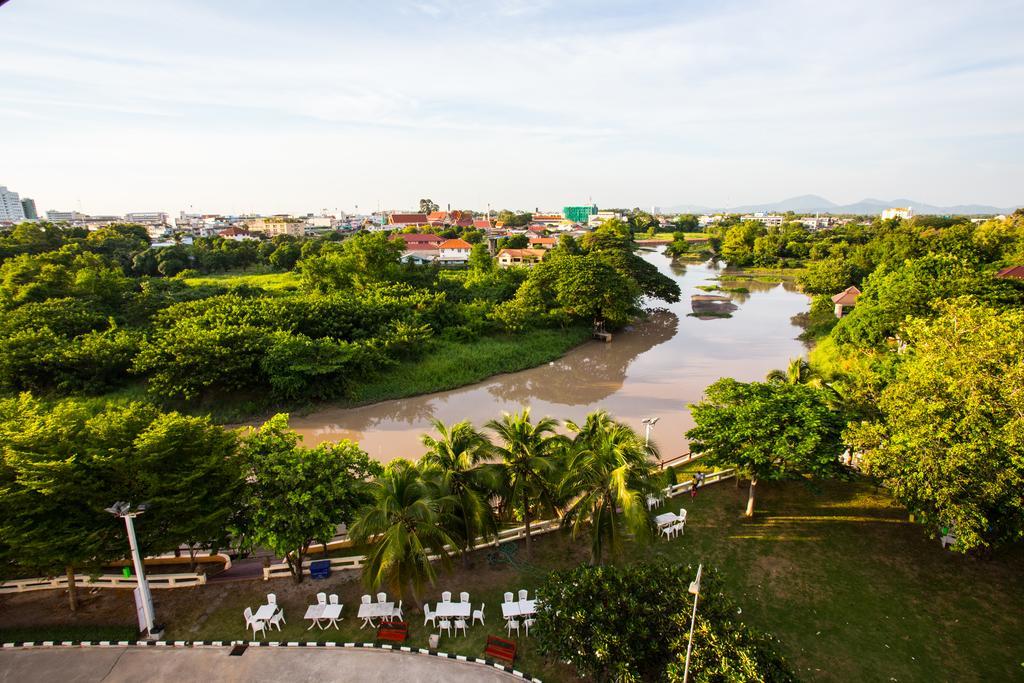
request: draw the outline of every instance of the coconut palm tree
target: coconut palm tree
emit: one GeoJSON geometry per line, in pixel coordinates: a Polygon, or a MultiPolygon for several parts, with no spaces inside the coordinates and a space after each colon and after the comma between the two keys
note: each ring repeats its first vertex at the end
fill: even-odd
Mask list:
{"type": "Polygon", "coordinates": [[[485,464],[493,449],[491,442],[467,420],[448,427],[436,418],[432,423],[439,437],[423,434],[422,441],[428,450],[420,461],[420,470],[437,485],[438,489],[453,497],[455,503],[446,515],[446,525],[452,537],[456,539],[465,565],[477,537],[487,538],[496,533],[497,523],[489,499],[497,484],[496,472],[485,464]]]}
{"type": "Polygon", "coordinates": [[[486,426],[497,434],[503,444],[495,446],[494,454],[502,459],[493,466],[500,476],[500,494],[504,511],[509,512],[517,510],[522,514],[525,530],[525,545],[527,556],[532,556],[531,539],[531,524],[537,508],[552,507],[557,484],[558,460],[566,442],[566,438],[556,433],[558,422],[548,416],[533,423],[530,418],[530,411],[527,407],[522,412],[514,414],[504,413],[502,419],[489,421],[486,426]]]}
{"type": "Polygon", "coordinates": [[[582,426],[568,421],[567,427],[575,433],[565,466],[565,471],[560,487],[563,496],[573,500],[563,518],[563,524],[571,526],[575,537],[589,526],[591,537],[591,560],[595,565],[601,562],[605,547],[614,555],[619,555],[625,536],[648,537],[652,528],[645,496],[661,487],[656,465],[658,455],[655,446],[644,444],[644,438],[628,426],[615,421],[603,410],[589,414],[582,426]]]}
{"type": "Polygon", "coordinates": [[[436,575],[429,557],[438,554],[447,565],[449,557],[444,546],[456,547],[456,543],[445,530],[442,520],[454,504],[453,496],[440,495],[437,487],[424,477],[414,464],[406,460],[395,460],[388,464],[381,476],[368,486],[372,502],[361,510],[349,531],[354,542],[371,544],[363,570],[363,580],[372,591],[385,584],[397,595],[408,595],[415,606],[419,608],[424,582],[433,582],[436,575]]]}
{"type": "Polygon", "coordinates": [[[793,358],[789,362],[785,370],[776,369],[769,372],[766,377],[766,381],[793,384],[806,384],[810,382],[814,376],[814,374],[809,363],[804,358],[793,358]]]}

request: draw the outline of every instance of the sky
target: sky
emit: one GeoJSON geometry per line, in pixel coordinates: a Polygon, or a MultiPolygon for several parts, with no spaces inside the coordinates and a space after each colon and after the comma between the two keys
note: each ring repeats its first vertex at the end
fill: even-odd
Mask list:
{"type": "Polygon", "coordinates": [[[983,203],[1007,207],[1024,201],[1024,1],[832,0],[609,2],[602,0],[334,0],[174,0],[11,0],[0,8],[0,184],[35,199],[40,209],[77,210],[95,214],[158,210],[214,213],[353,211],[415,207],[422,196],[455,208],[551,209],[592,201],[603,207],[699,205],[730,206],[816,193],[836,202],[907,197],[931,204],[983,203]]]}

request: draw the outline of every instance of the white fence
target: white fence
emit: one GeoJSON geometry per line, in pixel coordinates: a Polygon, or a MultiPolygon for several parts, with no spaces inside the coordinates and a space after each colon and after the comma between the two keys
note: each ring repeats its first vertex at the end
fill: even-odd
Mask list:
{"type": "MultiPolygon", "coordinates": [[[[69,581],[66,576],[49,578],[35,578],[0,582],[0,594],[16,593],[41,590],[66,589],[69,581]]],[[[168,574],[148,574],[147,580],[151,588],[172,588],[189,587],[206,584],[206,574],[187,572],[168,574]]],[[[75,574],[76,586],[83,588],[101,587],[106,588],[133,588],[137,586],[137,579],[134,575],[126,577],[122,574],[104,574],[94,577],[87,575],[75,574]]]]}
{"type": "MultiPolygon", "coordinates": [[[[330,561],[332,571],[361,569],[365,565],[366,557],[362,555],[331,558],[322,558],[303,561],[303,575],[308,575],[311,562],[326,559],[330,561]]],[[[478,539],[472,550],[494,547],[503,542],[525,538],[525,525],[504,530],[498,533],[496,538],[490,540],[478,539]]],[[[290,568],[286,562],[269,565],[263,569],[264,580],[291,577],[290,568]]],[[[542,520],[531,524],[531,536],[553,532],[561,527],[561,519],[542,520]]],[[[692,480],[664,488],[665,497],[670,498],[690,492],[692,480]]],[[[735,476],[735,469],[726,469],[706,475],[704,485],[715,483],[735,476]]],[[[438,560],[440,556],[431,556],[431,560],[438,560]]]]}

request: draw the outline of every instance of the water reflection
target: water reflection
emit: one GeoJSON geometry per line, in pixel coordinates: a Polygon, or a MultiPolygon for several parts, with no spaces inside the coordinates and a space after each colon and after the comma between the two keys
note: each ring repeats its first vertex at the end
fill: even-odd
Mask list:
{"type": "Polygon", "coordinates": [[[796,338],[800,331],[790,322],[793,315],[807,310],[808,300],[787,282],[733,281],[727,285],[748,287],[749,294],[729,296],[737,308],[730,318],[698,319],[690,315],[692,294],[703,294],[698,285],[720,284],[714,279],[726,271],[711,263],[674,263],[659,252],[643,253],[643,257],[679,283],[682,293],[681,301],[655,310],[631,329],[617,333],[611,343],[587,342],[552,364],[496,377],[461,389],[351,409],[326,407],[306,416],[293,418],[292,423],[308,444],[344,438],[356,440],[373,456],[385,462],[397,457],[418,457],[423,451],[419,435],[430,430],[431,416],[449,423],[465,419],[480,425],[504,412],[530,406],[534,414],[581,421],[588,412],[601,407],[640,430],[645,417],[661,417],[653,436],[665,456],[686,452],[685,430],[692,426],[687,405],[699,400],[706,386],[720,377],[731,376],[743,381],[762,379],[770,369],[785,367],[788,359],[803,354],[804,348],[796,338]]]}
{"type": "Polygon", "coordinates": [[[641,354],[673,338],[677,332],[680,318],[668,309],[655,309],[650,312],[648,318],[615,335],[614,342],[586,345],[586,353],[571,353],[543,368],[541,373],[514,373],[487,387],[488,392],[498,400],[527,405],[531,399],[559,405],[571,406],[594,403],[605,399],[621,389],[626,379],[629,365],[641,354]]]}

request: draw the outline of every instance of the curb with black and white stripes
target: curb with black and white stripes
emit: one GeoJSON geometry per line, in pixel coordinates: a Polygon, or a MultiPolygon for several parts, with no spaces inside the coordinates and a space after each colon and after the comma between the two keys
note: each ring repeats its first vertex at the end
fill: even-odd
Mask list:
{"type": "Polygon", "coordinates": [[[488,659],[470,657],[421,648],[414,648],[407,646],[395,646],[387,644],[352,642],[341,643],[337,642],[277,641],[156,641],[145,640],[135,641],[105,641],[36,641],[0,643],[0,649],[65,648],[145,647],[193,648],[200,647],[230,647],[238,645],[246,645],[251,647],[306,648],[359,648],[389,650],[397,652],[423,655],[488,666],[533,683],[542,683],[541,680],[513,668],[488,659]]]}

